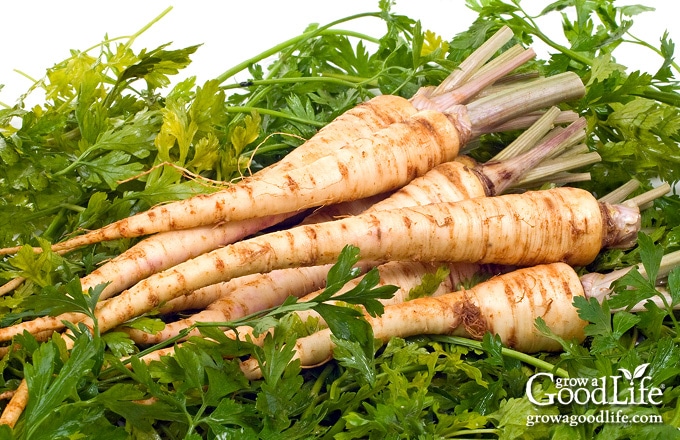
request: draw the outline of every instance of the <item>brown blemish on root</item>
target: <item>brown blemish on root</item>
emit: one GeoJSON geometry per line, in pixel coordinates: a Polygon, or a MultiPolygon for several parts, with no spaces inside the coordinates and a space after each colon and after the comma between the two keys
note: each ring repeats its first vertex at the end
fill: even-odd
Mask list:
{"type": "Polygon", "coordinates": [[[544,197],[542,199],[547,206],[546,209],[548,211],[556,211],[559,209],[558,208],[550,197],[544,197]]]}
{"type": "Polygon", "coordinates": [[[617,237],[612,231],[615,231],[615,223],[607,204],[601,203],[599,205],[602,220],[603,228],[603,233],[601,242],[603,248],[607,248],[611,246],[614,242],[617,237]]]}
{"type": "Polygon", "coordinates": [[[291,177],[288,174],[286,177],[286,184],[289,189],[294,192],[296,192],[299,190],[299,186],[297,182],[291,177]]]}
{"type": "Polygon", "coordinates": [[[221,272],[225,269],[226,266],[224,261],[220,258],[216,257],[214,257],[214,265],[217,270],[221,272]]]}
{"type": "Polygon", "coordinates": [[[153,293],[149,293],[147,296],[146,302],[152,307],[150,308],[156,307],[160,302],[160,300],[157,294],[153,293]]]}
{"type": "MultiPolygon", "coordinates": [[[[517,315],[516,307],[517,303],[521,302],[523,297],[517,300],[513,287],[507,282],[504,287],[504,292],[507,298],[507,302],[510,306],[510,310],[506,311],[513,316],[517,315]]],[[[503,342],[510,347],[515,347],[518,341],[517,334],[517,330],[514,324],[510,326],[510,327],[506,329],[508,332],[503,342]]]]}
{"type": "Polygon", "coordinates": [[[470,121],[466,105],[458,105],[448,109],[446,113],[447,118],[455,128],[458,135],[459,144],[465,144],[472,137],[472,125],[470,121]]]}
{"type": "MultiPolygon", "coordinates": [[[[410,120],[405,123],[409,132],[415,134],[413,139],[423,139],[430,138],[435,139],[437,145],[442,145],[442,142],[436,129],[428,118],[424,117],[418,117],[410,120]]],[[[418,173],[415,165],[414,165],[409,162],[407,165],[406,172],[408,176],[415,177],[418,173]]],[[[435,164],[429,163],[428,169],[432,169],[435,164]]]]}
{"type": "MultiPolygon", "coordinates": [[[[374,118],[381,121],[387,125],[401,121],[401,115],[399,112],[399,119],[397,119],[391,110],[387,111],[389,107],[382,103],[378,103],[371,101],[366,101],[358,105],[365,108],[370,108],[370,112],[374,113],[374,118]]],[[[395,102],[395,100],[388,98],[391,104],[400,104],[395,102]]],[[[410,102],[405,105],[411,106],[410,102]]]]}
{"type": "MultiPolygon", "coordinates": [[[[270,244],[266,243],[259,243],[257,248],[250,246],[243,249],[237,249],[237,255],[242,264],[247,264],[259,258],[264,255],[270,255],[274,253],[273,249],[270,244]]],[[[290,234],[288,234],[290,241],[293,238],[290,238],[290,234]]]]}
{"type": "Polygon", "coordinates": [[[349,174],[349,172],[347,167],[345,164],[338,162],[338,166],[340,174],[341,175],[343,179],[347,179],[349,174]]]}
{"type": "Polygon", "coordinates": [[[461,321],[462,322],[466,332],[474,339],[481,339],[488,329],[486,320],[483,315],[481,310],[478,306],[471,302],[469,298],[466,299],[457,303],[454,311],[456,316],[459,316],[461,321]]]}
{"type": "MultiPolygon", "coordinates": [[[[454,188],[459,192],[466,194],[468,198],[472,197],[464,182],[469,179],[470,174],[479,179],[474,166],[467,165],[476,162],[471,158],[467,158],[470,160],[459,160],[463,156],[458,156],[454,161],[446,162],[435,168],[449,183],[454,188]]],[[[485,194],[487,194],[486,186],[482,181],[482,185],[484,188],[485,194]]]]}

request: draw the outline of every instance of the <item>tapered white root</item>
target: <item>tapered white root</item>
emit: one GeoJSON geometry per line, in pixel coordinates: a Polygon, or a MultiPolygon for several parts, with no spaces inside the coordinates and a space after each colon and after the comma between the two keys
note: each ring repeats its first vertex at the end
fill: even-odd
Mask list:
{"type": "MultiPolygon", "coordinates": [[[[492,278],[469,289],[430,298],[422,298],[387,307],[380,317],[365,316],[372,328],[375,338],[385,342],[391,338],[438,334],[463,336],[479,339],[487,332],[498,336],[505,345],[523,352],[551,351],[562,348],[558,342],[541,334],[534,326],[536,318],[542,318],[553,332],[568,340],[583,340],[586,322],[581,319],[572,304],[574,297],[583,294],[580,279],[571,267],[563,263],[553,263],[518,270],[492,278]]],[[[330,330],[324,329],[306,337],[298,339],[294,348],[294,359],[299,359],[302,366],[316,366],[331,359],[334,345],[330,337],[330,330]]],[[[242,362],[242,370],[249,379],[261,378],[260,364],[252,358],[242,362]]]]}

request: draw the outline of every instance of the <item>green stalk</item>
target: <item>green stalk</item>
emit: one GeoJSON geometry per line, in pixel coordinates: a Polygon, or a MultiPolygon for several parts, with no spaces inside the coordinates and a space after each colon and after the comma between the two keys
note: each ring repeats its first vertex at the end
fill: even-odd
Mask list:
{"type": "Polygon", "coordinates": [[[564,151],[558,152],[550,157],[549,159],[564,159],[574,157],[579,155],[586,154],[590,152],[590,148],[585,144],[581,143],[581,144],[574,145],[567,148],[564,151]]]}
{"type": "MultiPolygon", "coordinates": [[[[439,84],[432,92],[435,95],[442,94],[455,89],[464,84],[473,75],[480,72],[481,69],[489,59],[513,37],[513,31],[508,27],[503,27],[487,40],[470,56],[463,61],[452,74],[439,84]]],[[[505,62],[503,58],[500,62],[505,62]]]]}
{"type": "MultiPolygon", "coordinates": [[[[300,35],[284,42],[252,58],[241,63],[218,77],[220,83],[230,76],[235,74],[246,68],[251,64],[280,52],[287,48],[289,49],[280,55],[278,60],[270,67],[266,80],[274,77],[284,65],[287,58],[306,41],[319,35],[345,35],[357,37],[361,34],[349,31],[337,30],[329,31],[331,27],[344,22],[364,17],[380,17],[381,13],[373,12],[375,13],[368,13],[358,14],[334,21],[326,25],[300,35]]],[[[251,95],[245,105],[252,105],[258,102],[264,98],[270,90],[269,85],[256,92],[251,95]]],[[[361,36],[369,41],[378,43],[380,41],[368,36],[361,36]]],[[[237,118],[230,124],[234,124],[238,118],[237,118]]]]}
{"type": "Polygon", "coordinates": [[[522,186],[530,184],[536,184],[540,182],[550,182],[552,177],[564,171],[576,169],[599,162],[601,158],[597,152],[588,153],[576,155],[567,159],[556,159],[547,161],[526,173],[515,186],[522,186]]]}
{"type": "MultiPolygon", "coordinates": [[[[640,45],[654,52],[658,55],[663,58],[663,56],[660,50],[654,46],[644,41],[629,33],[627,34],[634,40],[621,40],[624,42],[640,45]]],[[[670,64],[676,71],[680,72],[680,66],[673,60],[670,64]]]]}
{"type": "MultiPolygon", "coordinates": [[[[664,255],[661,259],[657,273],[657,280],[661,278],[667,277],[670,272],[677,267],[680,267],[680,251],[676,251],[668,254],[664,255]]],[[[646,272],[642,264],[638,264],[638,269],[641,274],[646,277],[646,272]]]]}
{"type": "Polygon", "coordinates": [[[584,182],[589,181],[593,178],[589,172],[576,173],[570,172],[560,172],[552,175],[549,179],[549,181],[544,182],[538,181],[533,184],[536,185],[544,183],[558,185],[562,185],[579,182],[584,182]]]}
{"type": "Polygon", "coordinates": [[[623,185],[598,199],[599,202],[604,202],[612,204],[617,204],[622,202],[633,192],[639,188],[641,183],[635,179],[631,179],[623,185]]]}
{"type": "Polygon", "coordinates": [[[69,165],[61,170],[54,173],[53,176],[60,176],[65,174],[75,169],[78,165],[82,164],[87,156],[98,148],[98,144],[94,144],[88,148],[69,165]]]}
{"type": "Polygon", "coordinates": [[[128,41],[125,45],[126,48],[128,48],[133,44],[137,37],[138,37],[142,34],[166,15],[172,10],[172,6],[169,6],[160,14],[135,33],[128,37],[128,41]]]}
{"type": "Polygon", "coordinates": [[[515,14],[509,14],[514,18],[518,20],[531,23],[531,33],[538,37],[542,41],[550,47],[568,56],[572,59],[586,65],[591,66],[593,65],[593,60],[579,53],[557,43],[552,40],[540,30],[537,24],[528,13],[521,8],[518,8],[521,10],[525,17],[520,17],[515,14]]]}
{"type": "MultiPolygon", "coordinates": [[[[553,372],[556,376],[568,379],[569,375],[566,370],[559,368],[548,362],[537,358],[528,354],[517,351],[506,347],[501,347],[501,353],[505,356],[515,359],[539,369],[553,372]]],[[[477,350],[485,351],[480,341],[454,336],[448,336],[434,335],[430,338],[436,341],[444,343],[450,343],[463,346],[477,350]]]]}
{"type": "Polygon", "coordinates": [[[63,225],[66,221],[66,208],[62,207],[57,214],[52,220],[48,226],[42,234],[42,238],[43,237],[47,239],[50,239],[57,229],[63,225]]]}
{"type": "Polygon", "coordinates": [[[626,203],[630,203],[636,205],[640,207],[640,209],[644,209],[650,205],[654,200],[667,194],[671,190],[671,186],[665,182],[658,187],[651,190],[627,200],[626,203]]]}
{"type": "MultiPolygon", "coordinates": [[[[375,12],[371,13],[364,13],[351,16],[330,23],[315,30],[306,32],[276,45],[240,63],[224,72],[215,78],[221,83],[240,72],[246,69],[251,65],[259,62],[282,51],[287,48],[295,49],[300,44],[310,39],[319,35],[345,35],[357,37],[373,42],[380,42],[372,37],[350,31],[338,30],[331,32],[326,32],[326,30],[333,26],[344,22],[363,17],[379,17],[380,13],[375,12]]],[[[270,71],[277,72],[281,65],[279,61],[270,71]]]]}
{"type": "Polygon", "coordinates": [[[491,131],[505,122],[543,108],[550,107],[562,102],[580,98],[585,95],[585,88],[578,75],[572,72],[566,72],[559,74],[516,85],[512,87],[470,102],[466,107],[474,138],[480,133],[491,131]]]}
{"type": "MultiPolygon", "coordinates": [[[[287,51],[281,54],[278,59],[270,68],[266,80],[271,80],[283,66],[285,61],[299,46],[312,38],[321,35],[341,35],[350,36],[366,40],[378,44],[379,40],[364,34],[345,30],[330,30],[331,27],[341,23],[364,17],[381,17],[381,12],[371,12],[367,13],[362,13],[346,17],[335,21],[311,31],[306,32],[276,45],[238,64],[215,78],[221,84],[229,78],[246,69],[250,66],[285,50],[287,51]]],[[[270,89],[271,85],[266,85],[259,90],[253,93],[248,99],[245,105],[250,106],[262,100],[267,94],[270,89]]],[[[239,118],[234,118],[230,125],[235,124],[239,118]]]]}
{"type": "MultiPolygon", "coordinates": [[[[139,36],[160,20],[172,10],[172,6],[170,6],[162,12],[138,31],[129,36],[123,36],[112,38],[107,38],[88,48],[78,52],[75,54],[63,60],[62,63],[68,62],[77,56],[81,53],[86,53],[115,41],[128,39],[124,46],[129,48],[139,36]]],[[[43,79],[36,80],[24,72],[15,69],[14,71],[34,82],[24,95],[26,95],[36,88],[37,86],[43,79]]],[[[7,104],[0,102],[0,106],[10,108],[7,104]]]]}
{"type": "Polygon", "coordinates": [[[264,108],[245,106],[225,106],[225,113],[245,113],[249,114],[253,111],[260,113],[297,122],[314,126],[315,126],[320,128],[327,124],[324,122],[311,120],[294,116],[283,112],[264,108]]]}
{"type": "Polygon", "coordinates": [[[370,79],[344,75],[336,75],[325,74],[319,77],[277,78],[273,79],[251,80],[245,84],[241,83],[221,86],[222,90],[234,89],[255,86],[263,86],[283,84],[314,83],[322,83],[338,85],[348,87],[354,87],[358,84],[368,84],[370,79]]]}
{"type": "MultiPolygon", "coordinates": [[[[291,145],[286,144],[282,143],[278,143],[274,144],[270,144],[261,146],[257,148],[257,154],[261,156],[263,154],[285,150],[290,149],[291,145]]],[[[249,150],[242,153],[239,157],[240,158],[248,160],[252,159],[254,151],[253,150],[249,150]]]]}
{"type": "Polygon", "coordinates": [[[676,107],[680,107],[680,95],[676,93],[670,92],[663,92],[649,87],[641,93],[632,92],[629,94],[636,96],[642,97],[653,100],[676,107]]]}
{"type": "MultiPolygon", "coordinates": [[[[319,394],[325,383],[327,378],[331,374],[335,367],[331,364],[327,364],[323,369],[315,381],[310,392],[310,398],[314,398],[315,402],[319,400],[319,394]]],[[[316,405],[313,404],[308,406],[301,418],[304,419],[310,416],[316,405]]]]}
{"type": "Polygon", "coordinates": [[[543,136],[545,136],[554,125],[554,122],[561,111],[556,107],[552,107],[530,127],[521,133],[513,142],[498,153],[490,160],[497,161],[505,160],[516,156],[528,150],[538,143],[543,136]]]}
{"type": "Polygon", "coordinates": [[[364,84],[369,86],[373,86],[377,87],[378,83],[375,77],[369,78],[358,77],[356,76],[344,74],[338,74],[330,72],[321,72],[320,75],[325,78],[331,78],[343,80],[350,81],[350,84],[364,84]]]}

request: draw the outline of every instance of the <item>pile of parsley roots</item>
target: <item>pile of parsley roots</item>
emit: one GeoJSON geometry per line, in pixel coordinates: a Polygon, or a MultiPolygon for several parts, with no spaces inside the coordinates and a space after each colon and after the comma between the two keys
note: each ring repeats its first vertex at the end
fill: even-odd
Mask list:
{"type": "MultiPolygon", "coordinates": [[[[135,50],[133,36],[122,42],[112,39],[55,64],[15,105],[0,107],[0,355],[0,438],[555,438],[675,438],[680,421],[677,403],[680,328],[674,310],[680,302],[680,271],[675,270],[680,239],[679,200],[673,188],[680,179],[678,136],[680,121],[673,43],[665,34],[657,45],[635,38],[634,16],[654,10],[645,6],[619,6],[616,1],[553,3],[533,17],[517,2],[494,1],[466,3],[478,16],[467,30],[446,41],[381,1],[377,10],[314,26],[200,85],[193,76],[173,84],[171,76],[188,67],[200,46],[135,50]],[[560,391],[551,378],[613,378],[643,371],[661,398],[622,405],[614,396],[599,402],[568,399],[544,406],[531,401],[560,391]],[[630,44],[642,45],[661,62],[656,72],[632,72],[616,62],[616,54],[630,44]],[[385,34],[371,37],[343,27],[365,16],[383,22],[385,34]],[[537,26],[541,17],[562,13],[562,36],[537,26]],[[594,416],[607,412],[625,414],[627,422],[615,423],[594,416]],[[23,99],[44,91],[45,101],[29,108],[23,99]],[[547,46],[550,54],[540,59],[531,49],[536,42],[547,46]],[[246,71],[251,80],[235,82],[246,71]]],[[[636,392],[638,374],[620,394],[636,392]]]]}

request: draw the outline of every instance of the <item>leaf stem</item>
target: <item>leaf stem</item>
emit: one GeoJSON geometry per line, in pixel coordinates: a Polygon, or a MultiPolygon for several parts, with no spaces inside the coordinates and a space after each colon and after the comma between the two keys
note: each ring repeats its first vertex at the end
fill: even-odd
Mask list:
{"type": "Polygon", "coordinates": [[[227,70],[215,78],[219,83],[223,83],[227,79],[244,70],[254,64],[278,53],[291,46],[295,47],[299,44],[313,37],[320,35],[346,35],[364,39],[378,44],[379,40],[369,36],[352,31],[342,30],[326,31],[331,27],[340,23],[363,17],[379,17],[380,13],[375,12],[371,13],[364,13],[351,16],[330,23],[314,30],[306,32],[276,45],[252,57],[247,59],[227,70]]]}
{"type": "Polygon", "coordinates": [[[319,394],[322,388],[325,384],[328,377],[332,372],[335,368],[333,364],[326,364],[323,369],[315,381],[310,392],[310,399],[313,398],[314,400],[307,408],[301,418],[304,419],[308,418],[316,407],[315,403],[319,402],[319,394]]]}
{"type": "Polygon", "coordinates": [[[555,126],[554,122],[560,112],[559,108],[555,107],[551,107],[530,127],[520,134],[513,142],[503,149],[490,160],[502,161],[516,156],[530,149],[555,126]]]}
{"type": "MultiPolygon", "coordinates": [[[[553,373],[557,376],[568,379],[569,375],[566,370],[559,368],[548,362],[534,357],[528,354],[517,351],[503,346],[501,349],[502,354],[506,356],[520,361],[533,366],[538,369],[554,372],[553,373]]],[[[456,336],[450,336],[434,335],[430,338],[439,342],[450,343],[467,347],[477,350],[484,351],[481,341],[474,340],[456,336]]]]}
{"type": "Polygon", "coordinates": [[[322,74],[322,76],[316,77],[291,77],[256,80],[250,80],[245,83],[237,83],[219,87],[223,90],[251,87],[252,86],[262,86],[282,84],[315,83],[325,83],[349,87],[355,87],[358,85],[364,85],[372,86],[377,84],[370,79],[353,76],[345,75],[322,74]]]}
{"type": "MultiPolygon", "coordinates": [[[[250,59],[243,62],[217,77],[217,80],[221,83],[228,78],[243,70],[252,64],[280,52],[287,48],[289,49],[284,53],[281,53],[278,60],[271,65],[266,79],[271,79],[277,75],[280,69],[284,66],[287,59],[302,43],[318,35],[348,35],[355,36],[362,35],[350,31],[336,30],[330,31],[329,28],[341,23],[364,17],[381,17],[381,13],[376,12],[353,15],[337,20],[314,30],[302,34],[277,45],[270,49],[250,59]]],[[[253,92],[247,101],[245,105],[252,105],[263,99],[267,94],[271,86],[266,86],[257,91],[253,92]]],[[[376,43],[380,41],[366,36],[365,37],[376,43]]],[[[234,118],[230,124],[231,125],[236,123],[239,118],[234,118]]]]}
{"type": "Polygon", "coordinates": [[[137,37],[138,37],[142,34],[152,26],[159,21],[172,10],[173,6],[169,6],[162,12],[148,23],[135,33],[128,37],[128,41],[125,45],[126,48],[128,48],[133,44],[137,37]]]}
{"type": "MultiPolygon", "coordinates": [[[[582,54],[557,43],[552,40],[540,30],[538,26],[530,15],[519,6],[519,9],[525,17],[523,18],[513,13],[508,14],[515,19],[528,23],[528,32],[534,35],[547,45],[552,48],[566,55],[571,59],[587,66],[593,66],[594,60],[582,54]]],[[[637,93],[631,92],[630,95],[635,95],[670,105],[680,107],[680,96],[676,93],[659,91],[652,87],[647,87],[644,91],[637,93]]],[[[655,53],[660,53],[650,45],[639,42],[638,44],[651,48],[655,53]]],[[[671,64],[678,70],[678,66],[674,63],[671,64]]]]}
{"type": "Polygon", "coordinates": [[[599,162],[601,158],[597,152],[589,152],[591,153],[580,154],[560,160],[560,159],[551,160],[537,166],[525,174],[518,182],[516,186],[531,185],[535,185],[546,182],[550,182],[553,176],[558,175],[562,172],[579,168],[599,162]]]}
{"type": "Polygon", "coordinates": [[[71,171],[81,164],[87,156],[99,147],[95,144],[88,148],[69,165],[61,170],[56,172],[52,176],[54,177],[63,175],[71,171]]]}
{"type": "Polygon", "coordinates": [[[631,92],[630,94],[634,96],[638,96],[653,100],[676,107],[680,107],[680,94],[673,92],[664,92],[648,87],[647,89],[640,93],[631,92]]]}
{"type": "Polygon", "coordinates": [[[655,200],[667,194],[671,190],[671,186],[667,182],[663,182],[661,185],[651,190],[645,192],[639,195],[625,201],[626,204],[631,204],[637,206],[641,209],[644,209],[655,200]]]}
{"type": "Polygon", "coordinates": [[[533,19],[526,11],[519,7],[519,9],[525,17],[520,17],[516,14],[512,13],[510,15],[517,20],[530,23],[530,33],[533,34],[550,47],[568,56],[572,59],[576,61],[589,66],[593,66],[593,59],[587,57],[581,54],[555,42],[540,30],[537,24],[533,19]]]}
{"type": "MultiPolygon", "coordinates": [[[[664,57],[659,49],[645,41],[642,40],[635,36],[630,33],[627,34],[634,40],[621,40],[624,42],[640,45],[654,52],[659,56],[664,57]]],[[[680,66],[674,61],[669,63],[676,71],[680,72],[680,66]]]]}
{"type": "Polygon", "coordinates": [[[618,204],[623,202],[629,195],[639,188],[641,184],[639,180],[635,179],[630,179],[629,181],[607,194],[599,198],[598,201],[602,203],[618,204]]]}
{"type": "Polygon", "coordinates": [[[250,113],[253,111],[263,114],[286,119],[297,122],[314,126],[319,128],[325,126],[326,122],[311,120],[291,115],[283,112],[260,107],[240,106],[225,106],[225,112],[230,113],[250,113]]]}

